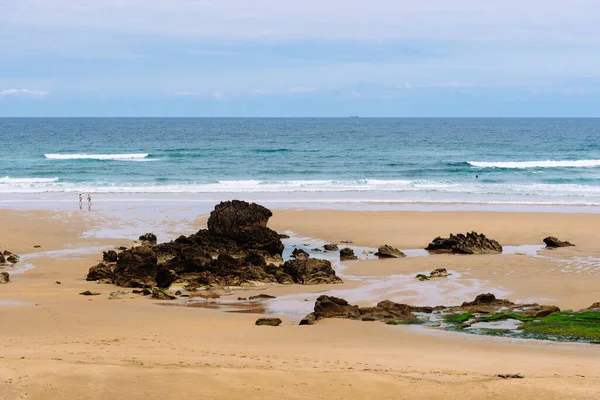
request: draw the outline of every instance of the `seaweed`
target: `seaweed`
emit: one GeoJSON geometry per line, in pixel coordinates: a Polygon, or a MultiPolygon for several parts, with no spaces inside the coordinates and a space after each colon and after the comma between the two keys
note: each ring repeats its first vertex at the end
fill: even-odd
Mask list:
{"type": "Polygon", "coordinates": [[[566,340],[584,340],[594,342],[600,342],[600,312],[589,311],[589,312],[578,313],[558,312],[550,315],[546,317],[533,319],[524,323],[519,329],[527,333],[539,335],[544,335],[559,336],[566,340]]]}
{"type": "Polygon", "coordinates": [[[474,316],[472,313],[463,313],[459,314],[454,314],[446,315],[444,316],[444,320],[449,323],[460,324],[462,324],[474,316]]]}

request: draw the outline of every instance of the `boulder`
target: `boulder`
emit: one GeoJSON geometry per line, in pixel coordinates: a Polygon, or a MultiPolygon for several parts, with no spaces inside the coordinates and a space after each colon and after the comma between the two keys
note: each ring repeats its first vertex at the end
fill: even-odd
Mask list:
{"type": "Polygon", "coordinates": [[[294,249],[291,256],[296,259],[303,260],[301,259],[306,259],[310,257],[309,253],[308,253],[302,249],[301,249],[295,248],[297,249],[294,249]]]}
{"type": "Polygon", "coordinates": [[[337,245],[335,244],[325,244],[323,247],[325,251],[338,251],[339,249],[337,245]]]}
{"type": "Polygon", "coordinates": [[[314,308],[314,315],[316,320],[327,318],[337,318],[358,319],[361,314],[358,306],[350,305],[346,300],[331,296],[322,295],[316,300],[314,308]]]}
{"type": "Polygon", "coordinates": [[[10,254],[6,256],[6,261],[12,264],[15,264],[19,262],[20,258],[18,255],[14,254],[10,254]]]}
{"type": "Polygon", "coordinates": [[[90,268],[86,280],[89,281],[93,281],[104,280],[108,282],[113,282],[114,276],[114,266],[105,264],[104,263],[100,263],[95,266],[90,268]]]}
{"type": "Polygon", "coordinates": [[[169,293],[165,290],[157,287],[152,288],[152,298],[160,300],[173,300],[177,299],[177,297],[169,293]]]}
{"type": "Polygon", "coordinates": [[[152,287],[156,285],[156,276],[158,271],[157,256],[151,247],[143,246],[128,249],[120,253],[118,259],[117,264],[114,270],[114,281],[118,286],[139,288],[148,287],[152,287]]]}
{"type": "Polygon", "coordinates": [[[387,245],[380,246],[375,254],[377,256],[380,258],[399,258],[406,257],[406,255],[401,251],[400,250],[386,244],[387,245]]]}
{"type": "MultiPolygon", "coordinates": [[[[222,202],[216,205],[208,220],[208,230],[212,233],[229,235],[243,229],[261,227],[266,227],[269,219],[273,215],[269,209],[254,203],[250,203],[243,201],[234,200],[230,201],[222,202]]],[[[280,239],[278,233],[276,238],[280,239]]]]}
{"type": "Polygon", "coordinates": [[[279,326],[282,322],[283,321],[279,318],[260,318],[256,320],[255,325],[260,326],[279,326]]]}
{"type": "Polygon", "coordinates": [[[444,268],[438,268],[440,269],[436,269],[430,273],[430,278],[443,277],[447,277],[448,275],[448,273],[446,269],[444,268]]]}
{"type": "Polygon", "coordinates": [[[158,271],[155,278],[156,284],[159,288],[166,288],[170,287],[173,282],[177,279],[177,274],[172,270],[166,269],[168,268],[161,267],[158,271]]]}
{"type": "Polygon", "coordinates": [[[157,238],[155,234],[151,233],[147,233],[145,234],[140,236],[139,239],[140,241],[153,245],[157,243],[157,238]]]}
{"type": "Polygon", "coordinates": [[[6,284],[10,282],[10,276],[8,272],[0,272],[0,284],[6,284]]]}
{"type": "Polygon", "coordinates": [[[113,250],[108,250],[103,252],[103,261],[108,262],[117,262],[118,256],[117,252],[113,250]]]}
{"type": "Polygon", "coordinates": [[[543,239],[544,243],[545,243],[547,248],[553,248],[568,247],[575,246],[575,245],[567,241],[562,241],[558,239],[555,237],[545,237],[547,238],[543,239]]]}
{"type": "Polygon", "coordinates": [[[474,301],[470,302],[463,302],[462,307],[471,306],[488,305],[492,304],[497,305],[513,305],[515,304],[507,300],[501,299],[497,299],[495,295],[491,293],[484,294],[477,295],[474,301]]]}
{"type": "Polygon", "coordinates": [[[306,259],[299,259],[286,261],[283,266],[283,272],[290,276],[295,283],[311,285],[318,284],[342,283],[342,281],[336,274],[329,261],[319,259],[310,258],[306,259]]]}
{"type": "Polygon", "coordinates": [[[358,260],[358,259],[357,255],[356,257],[353,250],[349,248],[345,248],[340,250],[340,261],[354,260],[358,260]]]}
{"type": "Polygon", "coordinates": [[[6,264],[6,260],[5,256],[1,253],[0,254],[0,265],[6,264]]]}
{"type": "Polygon", "coordinates": [[[425,250],[437,252],[450,252],[460,254],[493,254],[502,252],[502,247],[497,241],[488,238],[483,234],[479,234],[475,232],[470,232],[465,235],[461,234],[456,235],[450,234],[449,238],[436,237],[425,250]]]}

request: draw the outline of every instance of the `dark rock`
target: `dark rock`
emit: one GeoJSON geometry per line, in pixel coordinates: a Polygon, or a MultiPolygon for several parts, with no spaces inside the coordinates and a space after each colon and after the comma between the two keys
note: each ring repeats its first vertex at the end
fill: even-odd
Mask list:
{"type": "Polygon", "coordinates": [[[349,248],[343,248],[345,249],[340,250],[340,259],[341,261],[354,260],[358,260],[358,259],[357,255],[356,257],[353,250],[349,248]]]}
{"type": "Polygon", "coordinates": [[[426,281],[430,280],[430,276],[422,274],[418,274],[417,276],[416,274],[416,279],[420,280],[421,281],[426,281]]]}
{"type": "Polygon", "coordinates": [[[3,255],[5,258],[6,262],[13,264],[15,264],[19,262],[20,258],[19,256],[13,253],[6,251],[5,250],[3,255]]]}
{"type": "Polygon", "coordinates": [[[308,259],[298,260],[300,259],[286,261],[283,266],[283,272],[289,275],[295,283],[312,285],[319,284],[342,283],[342,281],[336,274],[329,261],[317,259],[309,258],[308,259]]]}
{"type": "Polygon", "coordinates": [[[474,301],[470,302],[463,302],[462,306],[473,306],[484,305],[495,304],[510,305],[515,304],[507,300],[501,299],[497,299],[495,295],[491,293],[484,294],[477,295],[474,301]]]}
{"type": "Polygon", "coordinates": [[[294,249],[291,256],[296,259],[302,260],[310,257],[309,253],[301,249],[295,248],[297,249],[294,249]]]}
{"type": "Polygon", "coordinates": [[[285,234],[279,234],[279,238],[282,239],[289,239],[290,237],[289,235],[285,234]]]}
{"type": "Polygon", "coordinates": [[[239,296],[237,300],[240,301],[247,301],[248,299],[249,298],[240,297],[239,296]]]}
{"type": "Polygon", "coordinates": [[[335,244],[326,244],[323,246],[324,250],[329,251],[338,251],[339,249],[337,245],[335,244]]]}
{"type": "Polygon", "coordinates": [[[61,281],[55,281],[55,284],[60,285],[61,283],[61,281]]]}
{"type": "Polygon", "coordinates": [[[41,245],[35,245],[32,247],[37,248],[41,248],[41,245]]]}
{"type": "Polygon", "coordinates": [[[100,263],[95,266],[90,268],[86,280],[88,281],[92,281],[105,280],[112,283],[114,276],[114,266],[103,264],[105,263],[100,263]]]}
{"type": "Polygon", "coordinates": [[[117,249],[120,251],[122,251],[127,250],[127,247],[123,246],[121,246],[117,249]]]}
{"type": "Polygon", "coordinates": [[[401,251],[386,244],[386,245],[381,246],[378,248],[378,252],[374,254],[380,258],[399,258],[406,257],[406,255],[401,251]]]}
{"type": "Polygon", "coordinates": [[[157,243],[157,238],[155,234],[151,233],[147,233],[145,234],[140,236],[139,239],[141,241],[153,245],[157,243]]]}
{"type": "Polygon", "coordinates": [[[588,309],[600,309],[600,302],[595,302],[597,303],[592,304],[588,309]]]}
{"type": "Polygon", "coordinates": [[[152,292],[151,290],[147,288],[142,288],[144,289],[134,289],[132,292],[135,294],[140,294],[144,296],[147,296],[152,294],[152,292]]]}
{"type": "Polygon", "coordinates": [[[546,247],[551,248],[570,247],[575,245],[567,241],[562,241],[558,239],[555,237],[547,237],[543,240],[546,245],[546,247]]]}
{"type": "Polygon", "coordinates": [[[166,288],[170,287],[173,282],[177,279],[177,274],[172,270],[162,267],[164,268],[159,268],[155,278],[157,286],[160,288],[166,288]]]}
{"type": "Polygon", "coordinates": [[[314,315],[316,320],[327,318],[339,318],[358,319],[360,316],[360,312],[359,307],[348,304],[347,300],[330,296],[322,295],[316,300],[314,308],[314,315]]]}
{"type": "Polygon", "coordinates": [[[6,260],[5,256],[1,253],[0,254],[0,265],[6,264],[6,260]]]}
{"type": "Polygon", "coordinates": [[[10,282],[10,276],[8,272],[0,272],[0,284],[6,284],[10,282]]]}
{"type": "Polygon", "coordinates": [[[426,250],[431,251],[442,251],[460,254],[487,254],[502,253],[502,246],[495,240],[487,238],[485,235],[474,232],[470,232],[465,235],[461,234],[456,235],[450,234],[449,238],[445,238],[437,237],[429,244],[426,250]]]}
{"type": "Polygon", "coordinates": [[[98,292],[89,291],[91,290],[87,290],[78,294],[85,296],[96,296],[102,294],[98,292]]]}
{"type": "MultiPolygon", "coordinates": [[[[229,235],[243,229],[261,227],[266,227],[269,219],[273,215],[269,209],[254,203],[250,203],[243,201],[233,200],[219,203],[211,213],[207,223],[209,231],[213,233],[229,235]]],[[[276,238],[280,239],[278,233],[276,238]]]]}
{"type": "Polygon", "coordinates": [[[430,275],[431,278],[442,277],[447,277],[448,275],[448,273],[446,269],[444,268],[440,268],[431,272],[430,275]]]}
{"type": "Polygon", "coordinates": [[[251,296],[247,299],[252,300],[257,300],[268,299],[272,299],[276,298],[275,296],[264,294],[258,294],[260,295],[251,296]]]}
{"type": "Polygon", "coordinates": [[[283,321],[279,318],[259,318],[255,323],[255,325],[260,326],[279,326],[282,322],[283,321]]]}
{"type": "Polygon", "coordinates": [[[157,287],[152,288],[152,298],[160,300],[173,300],[177,299],[177,297],[169,293],[165,290],[157,287]]]}
{"type": "Polygon", "coordinates": [[[299,325],[314,325],[316,322],[316,318],[314,313],[311,313],[309,314],[299,322],[299,325]]]}
{"type": "Polygon", "coordinates": [[[319,248],[314,248],[312,249],[311,250],[311,251],[316,252],[322,252],[323,250],[319,248]]]}
{"type": "Polygon", "coordinates": [[[142,246],[129,249],[120,253],[118,259],[117,264],[114,270],[114,281],[118,286],[139,288],[148,287],[152,287],[156,285],[156,276],[158,272],[157,260],[157,256],[151,247],[142,246]]]}
{"type": "Polygon", "coordinates": [[[523,375],[519,374],[498,374],[497,376],[504,379],[523,379],[524,377],[523,375]]]}
{"type": "Polygon", "coordinates": [[[103,261],[106,262],[117,262],[118,256],[117,252],[113,250],[103,251],[103,261]]]}

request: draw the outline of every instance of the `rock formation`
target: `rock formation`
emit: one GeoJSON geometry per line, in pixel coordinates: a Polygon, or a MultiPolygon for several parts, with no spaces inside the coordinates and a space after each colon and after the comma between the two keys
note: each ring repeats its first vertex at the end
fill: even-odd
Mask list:
{"type": "Polygon", "coordinates": [[[9,251],[5,250],[4,252],[0,253],[0,265],[7,264],[15,264],[19,262],[20,258],[19,256],[9,251]]]}
{"type": "Polygon", "coordinates": [[[126,287],[143,288],[167,288],[174,282],[182,283],[190,290],[198,288],[214,286],[235,286],[254,285],[258,283],[301,284],[336,283],[341,282],[328,261],[305,258],[309,254],[301,250],[295,251],[296,260],[288,261],[287,266],[283,265],[282,254],[284,247],[279,234],[266,226],[272,211],[258,205],[235,200],[219,203],[211,214],[208,223],[208,229],[201,230],[189,236],[181,236],[174,241],[158,244],[151,244],[151,238],[148,234],[141,236],[146,239],[143,245],[123,250],[117,254],[111,250],[104,253],[103,262],[89,269],[87,280],[102,280],[126,287]]]}
{"type": "Polygon", "coordinates": [[[155,234],[151,233],[147,233],[145,234],[140,236],[139,239],[141,241],[148,244],[153,245],[157,243],[157,238],[155,234]]]}
{"type": "Polygon", "coordinates": [[[296,248],[296,249],[293,250],[292,255],[293,258],[298,259],[300,260],[309,258],[309,253],[301,249],[296,248]]]}
{"type": "Polygon", "coordinates": [[[10,282],[10,276],[8,272],[0,272],[0,284],[6,284],[10,282]]]}
{"type": "Polygon", "coordinates": [[[379,247],[377,252],[374,254],[380,258],[399,258],[406,257],[406,256],[403,252],[398,249],[393,247],[386,244],[379,247]]]}
{"type": "Polygon", "coordinates": [[[338,251],[339,249],[337,245],[335,244],[325,244],[323,247],[325,251],[338,251]]]}
{"type": "Polygon", "coordinates": [[[340,259],[341,261],[352,260],[357,260],[358,258],[359,257],[355,256],[354,252],[352,249],[348,248],[345,248],[340,250],[340,259]]]}
{"type": "Polygon", "coordinates": [[[447,277],[448,275],[448,274],[447,270],[443,268],[439,268],[431,272],[430,275],[431,278],[442,277],[447,277]]]}
{"type": "Polygon", "coordinates": [[[475,232],[470,232],[465,235],[461,234],[456,235],[450,234],[449,238],[436,237],[425,250],[437,252],[450,252],[460,254],[487,254],[502,253],[502,247],[497,241],[488,238],[483,234],[479,234],[475,232]]]}
{"type": "Polygon", "coordinates": [[[260,326],[279,326],[282,322],[283,321],[279,318],[259,318],[255,323],[255,325],[260,326]]]}
{"type": "Polygon", "coordinates": [[[553,248],[568,247],[575,246],[575,245],[567,241],[562,241],[558,239],[555,237],[547,237],[543,240],[546,245],[547,248],[553,248]]]}

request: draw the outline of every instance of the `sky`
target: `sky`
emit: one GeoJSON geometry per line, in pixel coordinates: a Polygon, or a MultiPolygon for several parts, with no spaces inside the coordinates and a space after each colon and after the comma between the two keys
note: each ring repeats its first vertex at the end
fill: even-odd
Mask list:
{"type": "Polygon", "coordinates": [[[33,116],[154,116],[158,117],[283,116],[299,117],[374,116],[405,117],[600,117],[600,0],[369,0],[0,0],[0,117],[33,116]]]}

